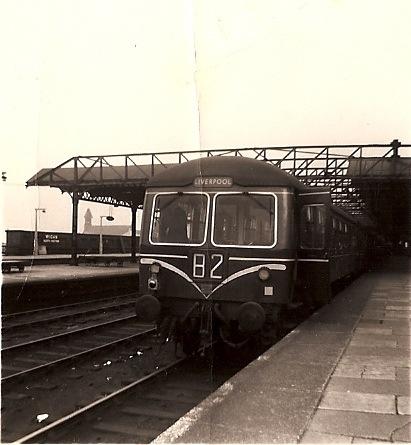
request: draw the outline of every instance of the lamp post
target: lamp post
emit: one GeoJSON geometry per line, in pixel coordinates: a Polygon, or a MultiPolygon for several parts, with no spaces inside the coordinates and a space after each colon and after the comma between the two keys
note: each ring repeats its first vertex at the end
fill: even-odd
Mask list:
{"type": "Polygon", "coordinates": [[[102,229],[103,225],[102,222],[104,218],[108,221],[113,221],[114,219],[114,217],[110,216],[100,216],[100,223],[99,242],[99,253],[100,255],[103,254],[103,238],[102,229]]]}
{"type": "Polygon", "coordinates": [[[34,241],[34,254],[35,256],[39,255],[38,235],[38,212],[41,211],[42,213],[46,213],[46,209],[44,208],[35,208],[35,222],[34,241]]]}

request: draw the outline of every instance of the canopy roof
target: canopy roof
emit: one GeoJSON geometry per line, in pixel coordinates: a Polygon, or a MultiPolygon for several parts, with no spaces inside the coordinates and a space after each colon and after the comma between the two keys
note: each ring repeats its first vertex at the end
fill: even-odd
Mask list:
{"type": "MultiPolygon", "coordinates": [[[[273,171],[271,166],[262,163],[274,165],[296,177],[306,186],[325,186],[331,189],[333,204],[357,218],[370,218],[389,231],[399,231],[411,237],[411,158],[401,157],[401,150],[411,147],[395,140],[390,144],[272,147],[193,151],[182,151],[162,153],[85,156],[74,157],[53,168],[43,169],[27,181],[27,186],[47,186],[60,188],[64,192],[72,193],[77,192],[80,199],[129,207],[137,207],[143,204],[145,191],[149,181],[152,186],[164,178],[175,183],[182,179],[172,167],[198,158],[229,157],[223,164],[225,169],[232,165],[240,165],[233,157],[251,158],[250,164],[260,160],[262,176],[252,174],[256,169],[242,171],[242,181],[268,181],[268,170],[273,171]],[[388,221],[387,215],[396,215],[394,220],[388,221]],[[400,197],[402,201],[393,199],[393,196],[400,197]]],[[[187,169],[177,170],[186,173],[194,166],[199,174],[200,161],[187,164],[187,169]]],[[[213,161],[202,161],[211,168],[213,161]]],[[[287,178],[278,172],[277,178],[287,178]]],[[[299,181],[288,179],[295,185],[299,181]]]]}

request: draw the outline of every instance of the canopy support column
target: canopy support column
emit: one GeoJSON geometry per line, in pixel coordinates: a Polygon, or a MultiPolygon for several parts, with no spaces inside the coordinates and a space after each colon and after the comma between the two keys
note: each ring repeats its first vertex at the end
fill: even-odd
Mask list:
{"type": "Polygon", "coordinates": [[[132,215],[131,228],[131,260],[132,264],[137,262],[136,257],[137,246],[136,239],[136,223],[137,207],[133,206],[131,208],[132,215]]]}
{"type": "Polygon", "coordinates": [[[77,237],[78,230],[78,210],[79,196],[77,191],[73,191],[72,196],[72,232],[71,255],[71,265],[78,266],[78,242],[77,244],[78,236],[77,237]]]}

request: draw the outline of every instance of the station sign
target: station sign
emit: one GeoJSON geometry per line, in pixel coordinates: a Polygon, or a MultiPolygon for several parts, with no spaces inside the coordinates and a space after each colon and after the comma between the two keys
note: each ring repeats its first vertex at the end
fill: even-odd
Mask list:
{"type": "Polygon", "coordinates": [[[52,244],[60,243],[60,240],[58,235],[56,234],[47,233],[43,235],[43,239],[41,239],[41,236],[39,241],[46,244],[47,243],[54,243],[52,244]]]}
{"type": "Polygon", "coordinates": [[[215,176],[200,176],[195,178],[193,184],[197,187],[207,187],[211,188],[216,187],[232,187],[233,183],[233,179],[231,177],[215,176]]]}

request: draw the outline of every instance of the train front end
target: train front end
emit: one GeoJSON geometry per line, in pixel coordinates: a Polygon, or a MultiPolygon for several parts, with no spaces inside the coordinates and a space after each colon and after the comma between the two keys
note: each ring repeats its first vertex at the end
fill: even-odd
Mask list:
{"type": "Polygon", "coordinates": [[[282,311],[292,300],[295,262],[294,227],[294,188],[274,178],[278,169],[253,160],[219,158],[191,161],[159,175],[150,182],[145,198],[140,247],[140,288],[135,311],[141,320],[156,322],[165,339],[175,337],[181,342],[186,350],[198,347],[200,342],[208,342],[217,334],[228,344],[237,347],[247,342],[250,337],[274,330],[278,326],[282,311]]]}

